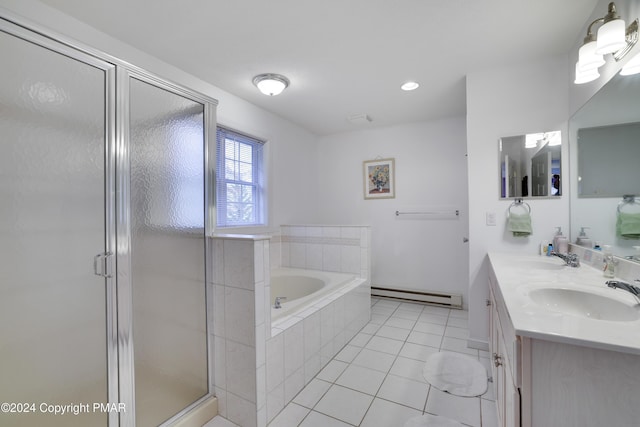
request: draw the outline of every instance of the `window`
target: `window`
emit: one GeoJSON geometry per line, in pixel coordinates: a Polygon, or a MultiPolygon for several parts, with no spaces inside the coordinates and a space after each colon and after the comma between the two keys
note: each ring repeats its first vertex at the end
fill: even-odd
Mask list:
{"type": "Polygon", "coordinates": [[[263,188],[263,161],[262,157],[264,142],[230,130],[222,127],[218,127],[216,148],[217,158],[217,182],[216,191],[217,213],[217,226],[224,227],[255,225],[261,225],[265,224],[264,211],[263,188]]]}

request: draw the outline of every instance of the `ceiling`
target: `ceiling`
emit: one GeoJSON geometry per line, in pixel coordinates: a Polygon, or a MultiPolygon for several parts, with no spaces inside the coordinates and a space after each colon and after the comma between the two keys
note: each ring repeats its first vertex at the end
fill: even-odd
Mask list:
{"type": "Polygon", "coordinates": [[[318,135],[324,135],[358,129],[430,120],[466,114],[465,75],[472,71],[532,60],[549,55],[567,53],[579,38],[583,27],[597,4],[594,0],[238,0],[40,0],[102,31],[235,95],[291,121],[318,135]],[[252,83],[253,76],[267,72],[283,74],[291,80],[291,86],[279,96],[268,97],[259,93],[252,83]],[[359,126],[348,122],[347,116],[368,114],[373,122],[359,126]],[[400,85],[409,80],[419,81],[421,87],[411,92],[400,91],[400,85]]]}

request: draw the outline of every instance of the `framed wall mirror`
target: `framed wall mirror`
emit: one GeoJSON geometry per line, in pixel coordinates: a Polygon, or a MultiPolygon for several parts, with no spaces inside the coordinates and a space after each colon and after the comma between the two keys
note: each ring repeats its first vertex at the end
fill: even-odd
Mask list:
{"type": "Polygon", "coordinates": [[[581,227],[587,227],[588,236],[595,244],[612,246],[614,254],[621,257],[637,257],[640,240],[619,232],[618,217],[620,211],[640,214],[640,205],[625,203],[625,196],[635,196],[635,200],[640,200],[640,167],[638,163],[640,156],[640,110],[637,105],[640,94],[640,75],[622,76],[618,74],[600,89],[569,121],[569,134],[571,182],[570,210],[571,214],[571,235],[574,241],[581,227]]]}
{"type": "Polygon", "coordinates": [[[499,143],[500,169],[499,173],[500,179],[500,198],[556,197],[562,195],[561,152],[561,130],[504,137],[500,138],[499,143]]]}

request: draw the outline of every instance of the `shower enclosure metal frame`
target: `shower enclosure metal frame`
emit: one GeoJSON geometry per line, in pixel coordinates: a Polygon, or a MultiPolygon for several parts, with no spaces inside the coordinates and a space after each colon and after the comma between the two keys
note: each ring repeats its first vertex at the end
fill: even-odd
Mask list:
{"type": "Polygon", "coordinates": [[[108,426],[135,426],[135,412],[134,341],[132,319],[132,297],[130,235],[129,225],[131,215],[129,201],[130,192],[129,145],[129,79],[134,78],[202,104],[204,108],[204,207],[205,283],[205,294],[207,363],[207,394],[170,418],[163,425],[173,423],[186,413],[213,396],[213,344],[209,334],[209,321],[213,316],[207,284],[208,279],[212,277],[211,242],[207,237],[213,233],[215,225],[215,136],[217,100],[167,80],[105,53],[35,24],[0,7],[0,31],[19,38],[100,69],[105,72],[105,166],[104,188],[105,200],[105,253],[99,254],[100,266],[95,273],[104,277],[106,289],[106,320],[108,396],[109,403],[126,403],[126,412],[109,412],[108,426]]]}

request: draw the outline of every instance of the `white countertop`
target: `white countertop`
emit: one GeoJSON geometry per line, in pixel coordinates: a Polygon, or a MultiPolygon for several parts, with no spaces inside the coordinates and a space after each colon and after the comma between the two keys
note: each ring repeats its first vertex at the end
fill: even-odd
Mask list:
{"type": "Polygon", "coordinates": [[[564,266],[564,261],[557,257],[553,257],[499,253],[488,253],[489,259],[497,280],[499,288],[517,335],[532,338],[635,354],[640,354],[640,319],[629,321],[618,321],[602,320],[576,314],[568,314],[551,309],[533,301],[528,294],[534,289],[545,288],[558,288],[580,290],[614,299],[639,312],[640,306],[632,294],[623,290],[608,288],[605,283],[608,279],[603,276],[601,271],[587,265],[576,268],[564,266]]]}

